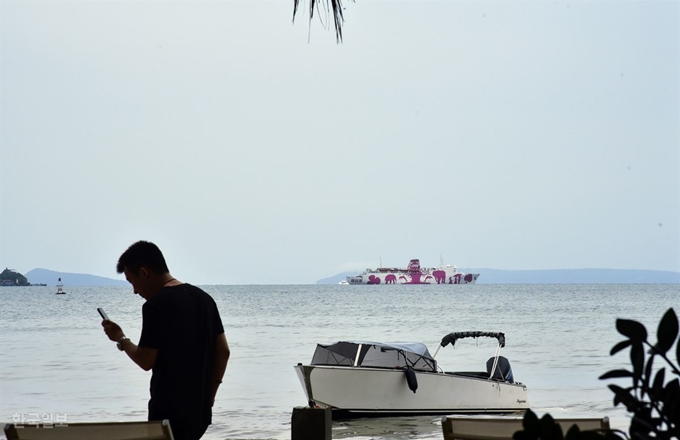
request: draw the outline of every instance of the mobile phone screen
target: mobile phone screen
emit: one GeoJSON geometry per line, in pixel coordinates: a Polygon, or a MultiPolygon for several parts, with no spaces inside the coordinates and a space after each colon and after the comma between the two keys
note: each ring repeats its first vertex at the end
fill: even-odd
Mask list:
{"type": "Polygon", "coordinates": [[[97,308],[97,310],[101,316],[103,320],[109,320],[109,319],[105,311],[101,308],[97,308]]]}

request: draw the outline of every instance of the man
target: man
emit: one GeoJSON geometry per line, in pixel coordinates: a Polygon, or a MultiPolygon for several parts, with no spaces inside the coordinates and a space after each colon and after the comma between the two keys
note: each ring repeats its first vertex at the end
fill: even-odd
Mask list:
{"type": "Polygon", "coordinates": [[[117,264],[117,273],[124,273],[126,278],[132,285],[134,293],[143,297],[146,301],[142,308],[143,323],[139,344],[135,345],[124,333],[120,326],[109,320],[103,320],[102,325],[107,336],[138,365],[146,371],[153,370],[150,386],[149,420],[169,419],[174,438],[178,440],[199,440],[212,420],[212,409],[217,391],[226,369],[230,351],[216,304],[208,294],[199,288],[179,281],[170,274],[164,258],[160,250],[154,243],[139,241],[130,246],[120,257],[117,264]]]}

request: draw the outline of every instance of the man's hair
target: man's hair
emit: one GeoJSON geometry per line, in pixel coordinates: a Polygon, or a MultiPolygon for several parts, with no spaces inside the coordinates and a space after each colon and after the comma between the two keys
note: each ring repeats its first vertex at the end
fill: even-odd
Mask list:
{"type": "Polygon", "coordinates": [[[160,249],[153,243],[146,241],[138,241],[130,246],[120,257],[117,264],[117,273],[123,273],[125,268],[135,273],[137,273],[142,266],[158,274],[163,274],[169,272],[166,262],[160,249]]]}

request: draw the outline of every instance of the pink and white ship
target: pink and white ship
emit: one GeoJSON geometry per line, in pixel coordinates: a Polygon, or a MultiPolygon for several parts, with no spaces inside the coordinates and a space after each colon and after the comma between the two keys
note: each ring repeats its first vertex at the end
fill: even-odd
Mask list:
{"type": "Polygon", "coordinates": [[[458,272],[456,266],[449,265],[432,268],[421,268],[419,259],[411,259],[407,268],[390,268],[380,267],[376,269],[367,269],[361,274],[347,277],[347,283],[352,285],[361,284],[475,284],[479,274],[467,273],[458,272]]]}

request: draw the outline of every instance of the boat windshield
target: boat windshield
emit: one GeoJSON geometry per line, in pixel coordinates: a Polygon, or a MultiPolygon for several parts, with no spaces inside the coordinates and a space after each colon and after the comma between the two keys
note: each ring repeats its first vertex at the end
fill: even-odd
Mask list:
{"type": "Polygon", "coordinates": [[[357,366],[366,367],[389,368],[405,368],[409,366],[416,370],[431,371],[437,371],[436,361],[431,356],[425,345],[420,343],[397,343],[391,344],[371,342],[341,341],[330,345],[324,345],[318,344],[312,360],[312,365],[326,365],[353,366],[356,360],[357,366]]]}

